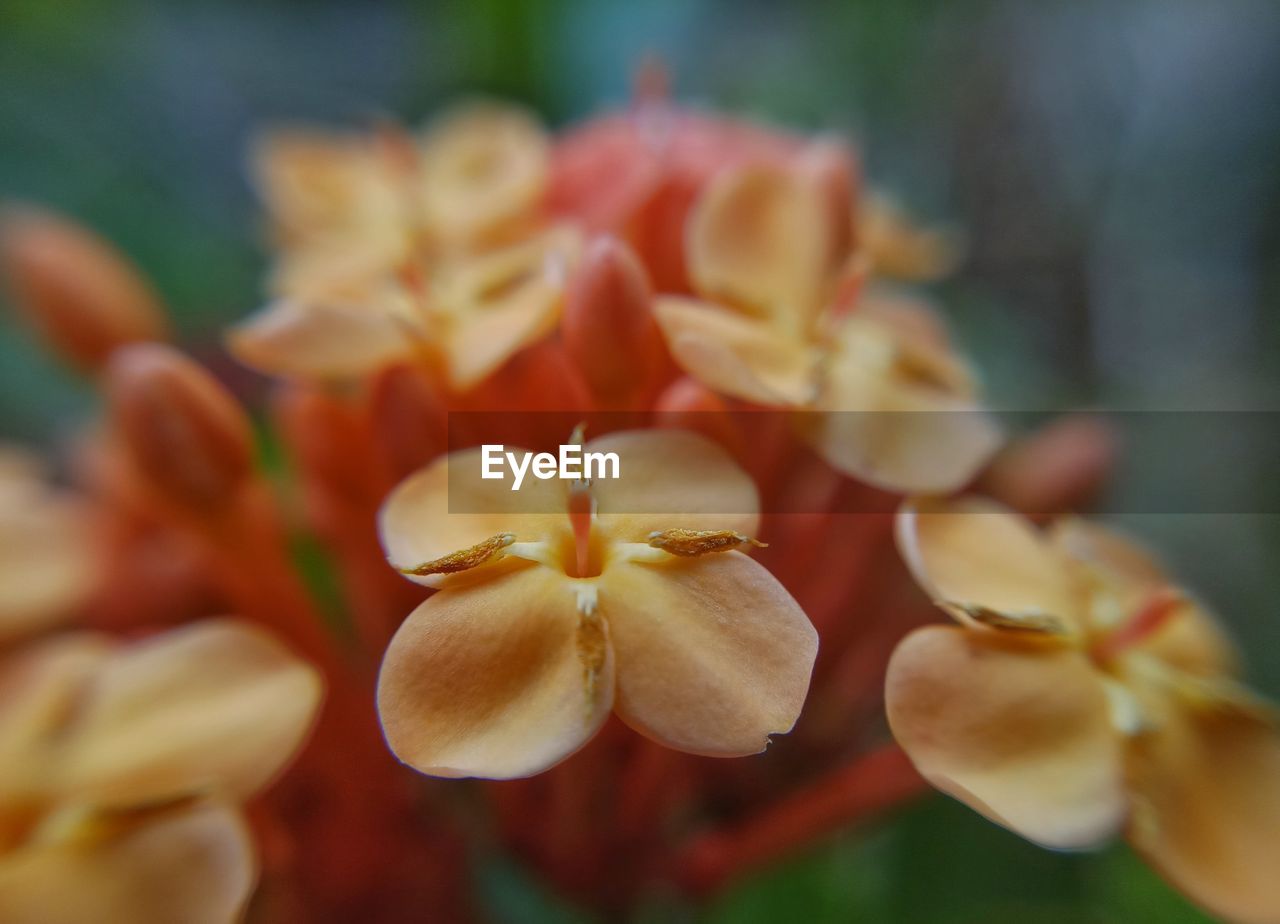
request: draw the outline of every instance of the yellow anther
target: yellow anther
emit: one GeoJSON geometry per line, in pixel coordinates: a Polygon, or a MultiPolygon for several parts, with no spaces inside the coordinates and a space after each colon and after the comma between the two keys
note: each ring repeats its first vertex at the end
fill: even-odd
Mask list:
{"type": "Polygon", "coordinates": [[[696,557],[704,554],[725,551],[748,545],[759,547],[767,547],[765,543],[729,530],[694,530],[682,528],[675,528],[662,531],[655,531],[648,536],[648,545],[652,547],[680,557],[696,557]]]}
{"type": "Polygon", "coordinates": [[[489,538],[473,546],[421,564],[415,567],[398,569],[405,575],[423,576],[438,574],[452,574],[472,569],[491,560],[514,543],[515,535],[511,533],[502,533],[489,538]]]}

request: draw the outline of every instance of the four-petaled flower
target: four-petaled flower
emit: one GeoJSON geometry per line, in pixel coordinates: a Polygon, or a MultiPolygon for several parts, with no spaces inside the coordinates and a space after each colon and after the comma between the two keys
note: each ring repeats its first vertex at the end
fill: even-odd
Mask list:
{"type": "Polygon", "coordinates": [[[562,304],[565,276],[580,251],[580,232],[567,225],[550,225],[539,209],[547,180],[548,142],[536,122],[519,110],[489,105],[465,109],[440,120],[419,143],[392,130],[368,138],[286,134],[267,139],[258,155],[260,185],[273,213],[283,249],[274,284],[281,298],[230,332],[229,343],[239,359],[268,373],[311,379],[352,379],[399,361],[418,359],[436,368],[453,390],[466,391],[491,373],[515,352],[546,335],[554,325],[562,304]]]}
{"type": "Polygon", "coordinates": [[[211,620],[125,645],[88,632],[55,637],[10,654],[0,667],[0,920],[25,924],[168,921],[221,923],[238,918],[257,877],[253,844],[238,806],[269,783],[297,751],[312,723],[322,693],[319,675],[260,630],[231,620],[211,620]]]}
{"type": "Polygon", "coordinates": [[[999,430],[978,405],[971,373],[950,347],[944,331],[927,308],[900,295],[868,290],[849,311],[844,306],[865,276],[858,254],[843,253],[832,230],[829,210],[816,184],[798,169],[757,164],[724,171],[700,197],[687,223],[687,257],[693,288],[702,298],[662,297],[655,312],[674,358],[688,373],[721,393],[762,405],[799,409],[800,432],[831,465],[847,474],[893,490],[936,492],[953,489],[968,481],[999,444],[999,430]]]}
{"type": "Polygon", "coordinates": [[[439,590],[408,618],[386,651],[379,682],[379,709],[388,741],[401,760],[432,776],[510,778],[535,774],[566,758],[589,740],[613,710],[630,727],[667,746],[702,755],[737,756],[762,751],[770,734],[790,731],[804,701],[817,648],[817,634],[797,604],[765,568],[739,550],[752,546],[759,502],[751,480],[713,442],[678,430],[610,434],[585,446],[584,452],[617,452],[620,477],[584,482],[526,480],[518,492],[502,481],[482,480],[480,450],[456,452],[407,479],[390,497],[381,512],[381,536],[391,562],[412,579],[439,590]]]}
{"type": "Polygon", "coordinates": [[[1090,848],[1121,829],[1139,852],[1196,901],[1236,921],[1274,922],[1280,914],[1280,879],[1275,874],[1275,838],[1280,829],[1280,740],[1273,711],[1235,680],[1233,651],[1208,613],[1177,588],[1147,552],[1113,532],[1076,519],[1061,520],[1043,535],[1024,519],[994,504],[973,499],[914,503],[899,513],[899,547],[925,590],[961,625],[920,628],[902,642],[890,661],[886,703],[892,731],[923,774],[940,789],[1033,841],[1056,848],[1090,848]]]}

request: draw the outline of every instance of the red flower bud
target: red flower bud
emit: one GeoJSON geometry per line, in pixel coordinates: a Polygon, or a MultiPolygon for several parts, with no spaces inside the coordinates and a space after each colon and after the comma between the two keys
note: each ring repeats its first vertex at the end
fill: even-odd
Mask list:
{"type": "Polygon", "coordinates": [[[568,292],[562,327],[565,348],[601,406],[616,409],[628,408],[647,395],[664,364],[664,346],[652,312],[652,293],[645,271],[633,252],[616,238],[605,236],[593,240],[568,292]]]}
{"type": "Polygon", "coordinates": [[[115,349],[130,342],[165,339],[168,324],[157,294],[123,254],[89,230],[49,212],[31,207],[10,207],[0,218],[0,264],[14,303],[65,360],[86,371],[98,371],[115,349]]]}
{"type": "Polygon", "coordinates": [[[122,348],[112,358],[106,370],[106,388],[114,423],[122,438],[130,459],[147,486],[178,506],[206,509],[227,501],[252,473],[253,451],[250,422],[237,402],[207,370],[166,345],[140,344],[122,348]]]}

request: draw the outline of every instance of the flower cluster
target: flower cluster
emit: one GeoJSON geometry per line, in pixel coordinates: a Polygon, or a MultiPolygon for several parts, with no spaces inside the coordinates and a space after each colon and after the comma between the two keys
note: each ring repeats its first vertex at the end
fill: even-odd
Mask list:
{"type": "Polygon", "coordinates": [[[1121,831],[1175,884],[1204,906],[1242,921],[1274,921],[1280,902],[1265,863],[1280,823],[1280,744],[1270,710],[1235,681],[1232,650],[1214,621],[1142,551],[1100,528],[1066,517],[1040,532],[1011,508],[1064,515],[1087,501],[1109,467],[1110,441],[1093,420],[1069,418],[1007,445],[937,310],[908,284],[943,275],[959,256],[953,233],[915,227],[896,205],[864,188],[851,146],[647,100],[555,135],[512,106],[473,103],[414,131],[386,124],[361,133],[296,128],[260,138],[252,162],[274,242],[270,303],[228,332],[229,352],[271,380],[267,413],[288,462],[271,473],[258,464],[245,399],[172,345],[160,298],[123,257],[85,230],[30,207],[6,213],[0,251],[15,301],[56,350],[97,383],[105,412],[69,452],[72,488],[51,489],[25,456],[0,456],[0,751],[0,918],[48,921],[232,920],[252,891],[261,920],[473,920],[466,864],[497,843],[574,899],[616,914],[663,881],[698,896],[803,844],[916,796],[927,781],[1039,844],[1083,849],[1121,831]],[[565,441],[620,458],[618,478],[497,482],[482,477],[482,444],[543,448],[565,441]],[[918,586],[960,625],[939,626],[918,586]],[[88,628],[44,637],[62,619],[88,628]]]}

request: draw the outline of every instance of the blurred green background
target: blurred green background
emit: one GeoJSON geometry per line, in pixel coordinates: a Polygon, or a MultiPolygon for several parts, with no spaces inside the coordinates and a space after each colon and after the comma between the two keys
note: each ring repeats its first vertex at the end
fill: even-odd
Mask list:
{"type": "MultiPolygon", "coordinates": [[[[256,307],[264,268],[257,213],[244,177],[243,151],[254,128],[282,121],[366,122],[381,113],[416,122],[459,94],[494,93],[529,103],[558,127],[625,100],[633,67],[649,52],[668,62],[680,98],[857,138],[870,177],[922,215],[955,222],[969,234],[971,255],[960,274],[937,291],[999,406],[1047,410],[1080,407],[1275,411],[1280,380],[1280,5],[1267,2],[928,2],[921,0],[730,2],[726,0],[382,2],[4,0],[0,5],[0,196],[52,204],[108,234],[142,265],[168,299],[188,345],[210,355],[222,325],[256,307]]],[[[828,844],[728,893],[704,916],[706,921],[1161,922],[1203,920],[1121,847],[1088,857],[1055,855],[1032,848],[951,802],[935,797],[875,829],[828,844]]],[[[1243,639],[1253,683],[1280,696],[1280,523],[1275,515],[1169,515],[1120,518],[1154,542],[1243,639]]],[[[90,390],[51,360],[6,316],[0,324],[0,438],[54,444],[92,411],[90,390]]],[[[577,919],[517,870],[486,870],[482,883],[495,918],[510,922],[577,919]]],[[[1149,452],[1130,454],[1117,478],[1122,492],[1155,466],[1186,464],[1149,452]]],[[[692,914],[656,897],[644,919],[668,920],[692,914]]]]}

